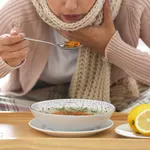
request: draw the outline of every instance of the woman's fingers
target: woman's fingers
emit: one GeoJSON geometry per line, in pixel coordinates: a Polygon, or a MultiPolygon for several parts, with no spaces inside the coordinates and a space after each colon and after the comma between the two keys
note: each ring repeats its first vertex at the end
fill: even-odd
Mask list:
{"type": "Polygon", "coordinates": [[[25,59],[24,55],[23,57],[22,57],[15,59],[7,60],[6,62],[9,66],[14,67],[15,67],[21,64],[25,59]]]}
{"type": "Polygon", "coordinates": [[[17,35],[22,32],[21,31],[18,27],[17,27],[14,27],[10,32],[11,37],[12,36],[17,35]]]}
{"type": "Polygon", "coordinates": [[[9,36],[3,37],[3,35],[0,39],[0,43],[3,45],[9,46],[20,42],[24,40],[24,33],[19,33],[18,35],[14,36],[9,36]]]}
{"type": "Polygon", "coordinates": [[[103,25],[107,27],[111,27],[109,26],[114,25],[112,15],[110,8],[110,2],[111,1],[107,0],[106,1],[104,5],[104,9],[103,7],[104,11],[104,20],[103,25]]]}
{"type": "Polygon", "coordinates": [[[1,48],[0,47],[1,51],[8,52],[13,52],[17,51],[21,49],[25,49],[23,48],[28,47],[30,46],[30,42],[26,40],[22,41],[16,44],[12,45],[11,44],[11,49],[10,46],[3,46],[3,48],[1,48]]]}
{"type": "Polygon", "coordinates": [[[16,59],[22,57],[26,57],[28,53],[29,49],[29,47],[26,47],[22,49],[14,52],[7,52],[7,55],[6,52],[4,52],[0,53],[0,55],[2,58],[3,59],[6,61],[13,59],[16,59]]]}
{"type": "Polygon", "coordinates": [[[30,42],[26,40],[24,40],[25,34],[20,32],[20,30],[16,27],[11,30],[10,34],[5,34],[0,36],[0,57],[9,65],[13,67],[14,67],[21,64],[26,58],[30,47],[30,42]]]}
{"type": "Polygon", "coordinates": [[[4,53],[0,53],[0,57],[1,56],[4,61],[5,59],[5,62],[9,65],[13,67],[15,67],[19,65],[26,59],[29,49],[29,47],[26,47],[26,48],[19,50],[19,51],[7,53],[7,55],[4,53]]]}

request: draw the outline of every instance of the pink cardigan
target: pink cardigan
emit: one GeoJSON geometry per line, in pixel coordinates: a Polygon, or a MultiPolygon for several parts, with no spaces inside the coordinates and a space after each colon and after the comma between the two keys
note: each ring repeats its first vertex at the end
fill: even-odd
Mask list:
{"type": "MultiPolygon", "coordinates": [[[[150,56],[146,53],[144,53],[136,49],[138,42],[140,37],[150,48],[150,0],[123,0],[121,8],[118,16],[115,21],[115,26],[117,31],[108,44],[106,50],[105,54],[107,59],[113,64],[111,78],[111,83],[115,82],[122,78],[127,76],[127,74],[138,80],[150,85],[150,56]]],[[[0,58],[0,76],[1,78],[5,76],[10,73],[10,75],[6,83],[1,89],[4,92],[12,92],[17,95],[23,95],[30,91],[36,83],[40,76],[47,62],[50,52],[49,45],[36,43],[33,42],[26,61],[25,64],[17,68],[10,67],[0,58]]],[[[36,12],[30,0],[9,0],[5,7],[0,11],[0,34],[9,33],[12,27],[17,26],[29,37],[48,41],[50,40],[49,33],[50,27],[42,21],[36,12]]]]}

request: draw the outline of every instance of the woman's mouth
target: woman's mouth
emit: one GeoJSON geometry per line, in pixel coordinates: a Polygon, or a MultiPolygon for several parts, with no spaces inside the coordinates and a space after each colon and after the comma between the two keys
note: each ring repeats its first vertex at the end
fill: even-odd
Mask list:
{"type": "Polygon", "coordinates": [[[75,15],[77,14],[71,14],[73,15],[65,14],[67,15],[62,15],[62,20],[66,22],[74,22],[79,21],[82,17],[82,15],[77,15],[79,14],[75,15]]]}

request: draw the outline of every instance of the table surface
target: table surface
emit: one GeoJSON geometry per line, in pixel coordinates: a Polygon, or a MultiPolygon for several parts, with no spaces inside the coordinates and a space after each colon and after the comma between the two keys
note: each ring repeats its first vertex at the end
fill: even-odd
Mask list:
{"type": "Polygon", "coordinates": [[[50,150],[48,149],[55,150],[85,150],[83,149],[90,150],[122,150],[149,150],[150,148],[150,139],[135,139],[127,138],[117,135],[114,130],[116,126],[120,125],[121,124],[127,123],[127,114],[123,113],[114,113],[114,114],[111,119],[114,121],[114,126],[111,128],[105,131],[99,133],[93,136],[81,138],[64,138],[52,137],[44,133],[35,130],[30,127],[29,127],[28,123],[32,118],[33,120],[33,115],[29,112],[22,112],[12,113],[6,112],[4,113],[0,113],[0,150],[50,150]]]}

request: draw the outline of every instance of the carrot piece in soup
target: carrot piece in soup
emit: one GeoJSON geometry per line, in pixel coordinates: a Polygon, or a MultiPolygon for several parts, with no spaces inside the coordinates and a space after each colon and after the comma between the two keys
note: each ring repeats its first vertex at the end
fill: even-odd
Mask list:
{"type": "Polygon", "coordinates": [[[74,41],[68,41],[70,42],[65,42],[65,47],[72,48],[72,47],[76,47],[80,46],[80,42],[74,41]]]}

